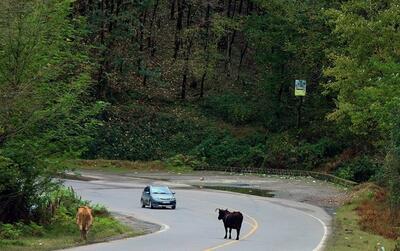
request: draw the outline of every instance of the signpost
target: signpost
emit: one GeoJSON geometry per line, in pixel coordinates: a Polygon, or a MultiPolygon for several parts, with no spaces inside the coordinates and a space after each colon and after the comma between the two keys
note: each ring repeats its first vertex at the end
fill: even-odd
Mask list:
{"type": "Polygon", "coordinates": [[[306,94],[306,80],[295,80],[295,96],[305,96],[306,94]]]}
{"type": "Polygon", "coordinates": [[[297,108],[297,128],[300,128],[301,122],[301,110],[303,103],[303,97],[306,96],[306,80],[295,80],[295,96],[299,96],[300,98],[299,104],[297,108]]]}

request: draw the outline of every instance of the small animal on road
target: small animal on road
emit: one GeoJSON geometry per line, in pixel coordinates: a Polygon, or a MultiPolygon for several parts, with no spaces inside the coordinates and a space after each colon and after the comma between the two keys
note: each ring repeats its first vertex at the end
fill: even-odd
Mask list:
{"type": "Polygon", "coordinates": [[[242,213],[237,211],[233,212],[228,211],[228,209],[225,210],[217,208],[216,211],[218,210],[219,214],[218,216],[218,220],[222,220],[224,224],[225,232],[224,240],[225,238],[226,240],[228,230],[229,228],[229,239],[231,239],[231,233],[232,229],[236,229],[237,233],[236,241],[237,240],[239,240],[240,231],[243,220],[243,216],[242,213]]]}
{"type": "Polygon", "coordinates": [[[81,236],[81,240],[87,240],[87,234],[93,222],[92,209],[87,206],[81,206],[83,207],[79,207],[77,213],[76,218],[76,222],[79,227],[81,236]]]}

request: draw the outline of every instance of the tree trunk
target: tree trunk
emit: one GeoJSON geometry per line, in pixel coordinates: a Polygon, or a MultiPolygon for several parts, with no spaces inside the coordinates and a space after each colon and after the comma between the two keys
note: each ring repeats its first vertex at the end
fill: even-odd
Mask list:
{"type": "Polygon", "coordinates": [[[245,46],[241,52],[240,59],[239,63],[238,70],[237,80],[241,79],[240,78],[241,69],[245,55],[248,47],[248,43],[246,42],[245,46]]]}
{"type": "Polygon", "coordinates": [[[183,21],[183,14],[184,10],[183,1],[185,0],[177,0],[178,14],[176,26],[175,37],[175,42],[174,53],[173,57],[176,61],[178,55],[181,44],[181,31],[183,27],[182,23],[183,21]]]}
{"type": "Polygon", "coordinates": [[[209,58],[210,54],[208,46],[209,44],[209,38],[210,20],[210,16],[211,6],[209,1],[208,0],[207,7],[206,16],[205,20],[206,24],[206,39],[205,43],[204,50],[206,54],[206,63],[204,71],[201,79],[200,90],[200,98],[203,98],[204,96],[204,85],[206,77],[208,70],[209,62],[209,58]]]}
{"type": "Polygon", "coordinates": [[[170,14],[170,20],[173,20],[175,17],[175,6],[176,0],[171,0],[170,3],[171,3],[170,14]]]}
{"type": "Polygon", "coordinates": [[[157,9],[159,4],[159,0],[156,0],[155,4],[154,5],[152,16],[150,23],[150,35],[148,38],[148,48],[150,48],[150,53],[151,57],[154,57],[156,49],[156,43],[154,23],[157,17],[157,9]]]}
{"type": "Polygon", "coordinates": [[[300,128],[301,124],[301,114],[303,102],[303,97],[300,97],[300,99],[297,109],[297,128],[300,128]]]}
{"type": "Polygon", "coordinates": [[[200,88],[200,98],[203,98],[204,96],[204,84],[206,77],[207,71],[205,71],[202,76],[200,88]]]}
{"type": "Polygon", "coordinates": [[[243,2],[243,0],[240,0],[238,12],[239,16],[242,12],[243,2]]]}
{"type": "MultiPolygon", "coordinates": [[[[142,74],[144,69],[145,69],[144,62],[144,30],[146,23],[147,15],[147,11],[145,10],[142,14],[140,18],[139,29],[139,51],[138,64],[138,68],[139,74],[142,74]]],[[[146,84],[146,80],[147,80],[145,75],[143,75],[142,83],[144,87],[146,84]]]]}
{"type": "Polygon", "coordinates": [[[187,49],[186,53],[184,70],[183,75],[181,90],[181,99],[184,100],[186,99],[186,94],[187,78],[189,67],[189,61],[191,50],[191,49],[193,42],[193,38],[189,38],[187,49]]]}

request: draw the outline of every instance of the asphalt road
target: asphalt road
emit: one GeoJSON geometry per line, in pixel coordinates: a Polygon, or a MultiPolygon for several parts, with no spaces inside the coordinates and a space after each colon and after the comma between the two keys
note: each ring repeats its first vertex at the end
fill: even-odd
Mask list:
{"type": "MultiPolygon", "coordinates": [[[[190,190],[178,188],[171,189],[176,192],[177,206],[176,210],[164,209],[155,209],[141,208],[139,201],[144,184],[153,182],[140,179],[119,185],[102,181],[66,181],[65,184],[74,188],[76,192],[86,199],[103,204],[112,211],[134,217],[161,225],[161,230],[155,233],[133,238],[84,246],[71,249],[75,251],[130,250],[155,250],[174,251],[183,250],[187,251],[204,250],[256,250],[300,251],[321,250],[328,234],[330,218],[321,208],[302,203],[272,198],[265,198],[247,195],[208,190],[190,190]],[[223,239],[224,233],[223,223],[217,219],[217,214],[214,210],[218,207],[241,211],[245,216],[241,234],[241,241],[223,239]]],[[[236,231],[232,230],[232,238],[236,238],[236,231]]]]}

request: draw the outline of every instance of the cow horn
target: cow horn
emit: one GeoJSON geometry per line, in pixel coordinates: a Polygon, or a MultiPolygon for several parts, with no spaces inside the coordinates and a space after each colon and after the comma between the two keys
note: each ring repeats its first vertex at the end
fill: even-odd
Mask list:
{"type": "Polygon", "coordinates": [[[221,209],[217,208],[216,207],[215,212],[216,212],[221,209]]]}

